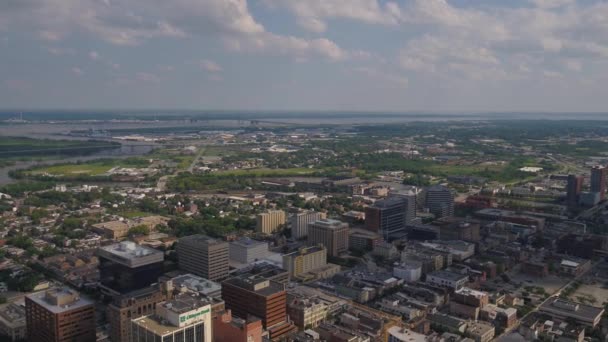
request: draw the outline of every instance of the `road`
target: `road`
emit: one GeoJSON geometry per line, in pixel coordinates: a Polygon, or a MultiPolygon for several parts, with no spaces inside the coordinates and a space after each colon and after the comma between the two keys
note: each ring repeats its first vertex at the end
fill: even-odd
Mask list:
{"type": "Polygon", "coordinates": [[[536,306],[528,313],[519,319],[518,320],[517,324],[510,328],[505,330],[501,335],[497,336],[494,340],[497,341],[501,338],[506,336],[514,331],[519,328],[520,323],[531,314],[538,311],[539,307],[543,305],[551,299],[559,296],[563,290],[571,285],[576,281],[580,279],[597,267],[602,261],[601,260],[593,264],[590,269],[576,277],[564,285],[560,288],[554,293],[548,297],[536,306]]]}
{"type": "MultiPolygon", "coordinates": [[[[169,178],[177,175],[185,170],[181,169],[177,169],[173,174],[160,177],[157,183],[156,188],[158,192],[163,192],[166,190],[166,186],[169,178]]],[[[199,150],[197,154],[193,160],[185,171],[192,173],[195,167],[198,163],[198,162],[203,155],[206,149],[202,147],[199,147],[199,150]]]]}

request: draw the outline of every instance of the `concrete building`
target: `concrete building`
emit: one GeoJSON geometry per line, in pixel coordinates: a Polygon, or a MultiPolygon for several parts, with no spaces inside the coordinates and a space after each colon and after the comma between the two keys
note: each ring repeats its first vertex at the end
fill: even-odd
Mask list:
{"type": "Polygon", "coordinates": [[[425,196],[425,205],[427,209],[428,207],[430,213],[434,214],[436,218],[440,218],[454,215],[454,196],[452,192],[446,187],[439,185],[435,185],[437,186],[432,186],[426,189],[425,196]]]}
{"type": "Polygon", "coordinates": [[[25,302],[23,298],[21,298],[14,302],[1,305],[0,308],[0,335],[6,336],[11,341],[17,341],[24,340],[27,336],[25,302]]]}
{"type": "Polygon", "coordinates": [[[164,253],[160,251],[138,245],[133,242],[128,241],[124,241],[116,244],[99,248],[97,252],[99,259],[100,282],[102,291],[113,295],[125,293],[144,288],[153,283],[157,282],[163,271],[163,267],[164,253]]]}
{"type": "Polygon", "coordinates": [[[417,196],[415,190],[401,190],[403,191],[390,192],[389,197],[390,198],[396,197],[405,199],[407,201],[406,214],[406,224],[411,224],[416,218],[417,200],[417,196]]]}
{"type": "Polygon", "coordinates": [[[454,217],[443,217],[432,222],[432,225],[439,228],[439,238],[442,240],[460,240],[472,242],[480,242],[480,229],[481,225],[479,221],[454,217]]]}
{"type": "Polygon", "coordinates": [[[577,207],[582,190],[584,179],[582,176],[570,175],[569,174],[567,182],[567,191],[566,202],[569,207],[577,207]]]}
{"type": "Polygon", "coordinates": [[[394,244],[387,242],[383,241],[374,246],[372,251],[372,255],[380,257],[386,260],[392,260],[396,259],[400,257],[400,253],[394,244]]]}
{"type": "Polygon", "coordinates": [[[514,308],[502,308],[494,304],[488,304],[481,309],[480,314],[480,319],[492,323],[496,326],[506,329],[513,327],[517,322],[517,310],[514,308]]]}
{"type": "Polygon", "coordinates": [[[87,342],[96,340],[95,327],[95,309],[93,301],[80,297],[79,293],[67,288],[57,288],[31,294],[25,296],[26,317],[27,335],[28,341],[69,342],[87,342]]]}
{"type": "Polygon", "coordinates": [[[492,341],[495,335],[495,327],[487,323],[479,322],[469,322],[467,327],[466,334],[477,342],[488,342],[492,341]]]}
{"type": "Polygon", "coordinates": [[[302,211],[300,212],[294,213],[289,216],[288,226],[291,230],[291,234],[293,238],[297,240],[302,239],[308,236],[308,224],[316,221],[321,220],[326,218],[326,214],[321,212],[309,211],[302,211]]]}
{"type": "Polygon", "coordinates": [[[421,279],[422,271],[422,262],[410,261],[408,262],[403,262],[393,267],[393,276],[402,279],[406,282],[411,283],[416,282],[421,279]]]}
{"type": "Polygon", "coordinates": [[[479,318],[480,310],[489,304],[489,297],[488,293],[463,287],[455,291],[450,302],[450,314],[459,317],[473,320],[477,320],[479,318]]]}
{"type": "Polygon", "coordinates": [[[388,342],[427,342],[427,336],[423,334],[418,333],[406,328],[403,328],[398,326],[394,326],[388,329],[388,342]]]}
{"type": "Polygon", "coordinates": [[[451,289],[457,290],[465,286],[468,281],[468,276],[453,272],[440,270],[427,274],[426,278],[426,282],[435,286],[453,288],[451,289]]]}
{"type": "Polygon", "coordinates": [[[146,288],[134,291],[117,296],[114,296],[111,302],[108,306],[106,310],[107,319],[110,326],[110,341],[127,342],[131,341],[131,320],[144,316],[150,315],[154,313],[155,305],[167,299],[167,292],[163,291],[161,286],[157,285],[153,285],[146,288]]]}
{"type": "Polygon", "coordinates": [[[556,297],[553,297],[541,305],[539,309],[540,312],[550,315],[556,319],[567,320],[572,320],[581,325],[594,328],[598,325],[604,312],[603,308],[583,304],[570,301],[556,297]]]}
{"type": "Polygon", "coordinates": [[[158,341],[177,342],[189,342],[212,341],[212,335],[211,304],[206,298],[191,294],[181,294],[170,300],[156,305],[155,314],[138,318],[132,320],[132,329],[131,342],[154,342],[158,341]]]}
{"type": "Polygon", "coordinates": [[[299,329],[302,330],[316,327],[327,318],[329,307],[325,302],[311,298],[295,298],[288,301],[287,306],[288,313],[290,318],[299,329]]]}
{"type": "Polygon", "coordinates": [[[256,231],[262,233],[270,235],[274,233],[281,227],[285,226],[286,222],[286,215],[284,211],[280,210],[270,210],[265,213],[261,213],[257,215],[256,227],[256,231]]]}
{"type": "Polygon", "coordinates": [[[213,281],[222,280],[228,276],[229,266],[229,243],[200,234],[184,237],[178,240],[177,247],[177,252],[179,268],[184,271],[194,274],[213,281]]]}
{"type": "Polygon", "coordinates": [[[229,255],[230,261],[239,263],[244,264],[249,264],[255,261],[260,260],[264,258],[269,254],[268,243],[263,241],[259,241],[248,238],[242,238],[235,241],[230,242],[229,247],[229,255]]]}
{"type": "Polygon", "coordinates": [[[377,201],[371,206],[365,208],[365,226],[367,230],[381,234],[384,239],[388,241],[404,236],[406,226],[411,219],[407,217],[410,201],[405,197],[391,197],[386,199],[377,201]]]}
{"type": "Polygon", "coordinates": [[[233,316],[230,310],[226,310],[213,316],[213,342],[262,342],[263,334],[263,328],[261,319],[253,316],[250,316],[245,319],[233,316]]]}
{"type": "Polygon", "coordinates": [[[233,314],[239,317],[246,317],[253,315],[260,318],[265,329],[269,331],[270,338],[275,339],[291,332],[296,328],[288,321],[287,312],[286,292],[283,284],[257,276],[251,276],[247,277],[236,277],[225,280],[222,284],[222,298],[224,299],[226,308],[231,310],[233,314]]]}
{"type": "Polygon", "coordinates": [[[101,235],[109,239],[114,239],[116,240],[127,236],[130,227],[126,222],[122,221],[111,221],[109,222],[105,222],[99,223],[92,225],[92,230],[101,235]]]}
{"type": "Polygon", "coordinates": [[[338,220],[328,219],[324,219],[309,224],[308,245],[316,245],[323,244],[327,249],[327,255],[333,257],[337,256],[348,251],[349,241],[349,225],[338,220]]]}
{"type": "Polygon", "coordinates": [[[283,268],[289,272],[291,278],[297,278],[311,271],[321,268],[327,264],[327,249],[322,245],[317,246],[303,247],[296,251],[283,256],[283,268]]]}
{"type": "Polygon", "coordinates": [[[595,167],[591,169],[590,188],[591,192],[599,193],[600,200],[604,200],[606,193],[606,185],[608,170],[608,168],[602,167],[595,167]]]}
{"type": "Polygon", "coordinates": [[[354,228],[349,229],[349,249],[352,250],[365,251],[369,251],[373,249],[376,245],[383,241],[381,235],[377,233],[366,230],[354,228]]]}

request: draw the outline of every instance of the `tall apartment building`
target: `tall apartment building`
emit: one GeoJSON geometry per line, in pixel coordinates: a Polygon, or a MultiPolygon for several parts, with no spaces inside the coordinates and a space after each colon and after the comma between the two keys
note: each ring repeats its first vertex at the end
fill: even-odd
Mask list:
{"type": "Polygon", "coordinates": [[[447,187],[439,185],[435,185],[437,186],[432,186],[426,189],[426,201],[425,199],[426,206],[432,214],[434,214],[436,218],[439,218],[454,215],[454,196],[452,192],[447,187]]]}
{"type": "Polygon", "coordinates": [[[178,265],[181,270],[215,281],[226,279],[229,269],[229,243],[203,235],[199,234],[185,237],[178,240],[176,249],[178,258],[178,265]]]}
{"type": "Polygon", "coordinates": [[[242,238],[235,241],[229,243],[229,257],[231,261],[240,263],[245,264],[249,264],[257,260],[263,259],[269,254],[268,243],[263,241],[259,241],[248,238],[242,238]]]}
{"type": "Polygon", "coordinates": [[[277,231],[280,227],[285,225],[286,221],[286,215],[284,211],[280,210],[270,210],[265,213],[261,213],[257,215],[256,227],[256,231],[261,233],[268,234],[272,234],[277,231]]]}
{"type": "Polygon", "coordinates": [[[308,233],[308,224],[326,218],[326,214],[321,212],[309,211],[299,211],[301,212],[294,213],[289,216],[288,225],[290,227],[292,236],[293,238],[298,240],[307,237],[308,233]]]}
{"type": "Polygon", "coordinates": [[[158,341],[167,342],[189,342],[212,341],[212,321],[211,304],[206,298],[187,293],[178,295],[174,298],[168,301],[157,304],[155,314],[133,319],[131,325],[132,332],[131,339],[132,342],[154,342],[158,341]]]}
{"type": "Polygon", "coordinates": [[[604,200],[606,195],[606,185],[608,170],[608,168],[602,167],[595,167],[591,169],[590,188],[591,192],[600,193],[600,200],[604,200]]]}
{"type": "Polygon", "coordinates": [[[163,272],[163,267],[164,253],[157,250],[135,244],[135,242],[125,241],[115,244],[99,248],[97,252],[99,259],[100,282],[102,291],[114,295],[118,295],[147,287],[153,283],[156,283],[163,272]]]}
{"type": "Polygon", "coordinates": [[[226,310],[213,316],[213,342],[262,342],[263,329],[262,322],[258,317],[250,316],[245,319],[233,316],[230,310],[226,310]]]}
{"type": "Polygon", "coordinates": [[[45,342],[87,342],[96,340],[95,325],[95,309],[93,301],[83,298],[75,291],[65,288],[57,288],[31,294],[25,297],[27,335],[28,341],[45,342]]]}
{"type": "Polygon", "coordinates": [[[326,247],[328,256],[338,256],[342,253],[347,252],[349,245],[349,227],[347,223],[332,219],[324,219],[309,224],[309,233],[307,242],[309,246],[317,245],[321,244],[326,247]]]}
{"type": "Polygon", "coordinates": [[[327,265],[327,249],[322,245],[319,246],[303,247],[297,251],[284,255],[283,256],[283,268],[289,271],[291,278],[298,277],[306,273],[320,268],[327,265]]]}
{"type": "Polygon", "coordinates": [[[144,316],[150,315],[155,312],[155,305],[166,300],[168,294],[160,285],[154,285],[149,287],[131,292],[118,296],[114,296],[113,300],[108,306],[106,310],[107,319],[110,326],[110,331],[109,333],[111,341],[120,342],[127,342],[131,341],[131,320],[144,316]]]}
{"type": "Polygon", "coordinates": [[[233,314],[241,318],[245,318],[251,315],[261,318],[263,327],[269,331],[270,338],[274,340],[293,331],[296,328],[288,321],[286,299],[286,292],[283,284],[262,277],[252,276],[247,277],[236,277],[228,279],[222,283],[222,298],[224,299],[226,308],[231,310],[233,314]]]}
{"type": "MultiPolygon", "coordinates": [[[[386,241],[393,239],[405,234],[406,226],[408,222],[408,211],[410,209],[410,199],[403,197],[391,197],[386,199],[377,201],[371,206],[365,209],[365,219],[366,229],[381,234],[386,241]]],[[[410,222],[413,218],[409,218],[410,222]]]]}
{"type": "Polygon", "coordinates": [[[577,207],[578,203],[582,190],[584,179],[582,176],[570,175],[569,174],[567,182],[567,191],[566,202],[569,207],[577,207]]]}

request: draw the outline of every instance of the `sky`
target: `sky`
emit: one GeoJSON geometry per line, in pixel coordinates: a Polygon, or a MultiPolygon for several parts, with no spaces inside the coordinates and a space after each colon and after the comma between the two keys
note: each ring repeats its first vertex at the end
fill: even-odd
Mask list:
{"type": "Polygon", "coordinates": [[[608,112],[608,0],[212,0],[1,0],[0,5],[0,109],[186,109],[209,110],[320,110],[470,112],[536,111],[541,112],[608,112]]]}

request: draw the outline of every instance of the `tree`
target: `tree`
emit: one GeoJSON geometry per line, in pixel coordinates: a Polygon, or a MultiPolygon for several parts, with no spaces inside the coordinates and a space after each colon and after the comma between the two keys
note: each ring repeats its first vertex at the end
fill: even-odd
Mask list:
{"type": "Polygon", "coordinates": [[[137,225],[139,226],[135,226],[129,229],[128,234],[130,236],[144,235],[148,235],[149,233],[149,228],[145,225],[137,225]]]}

